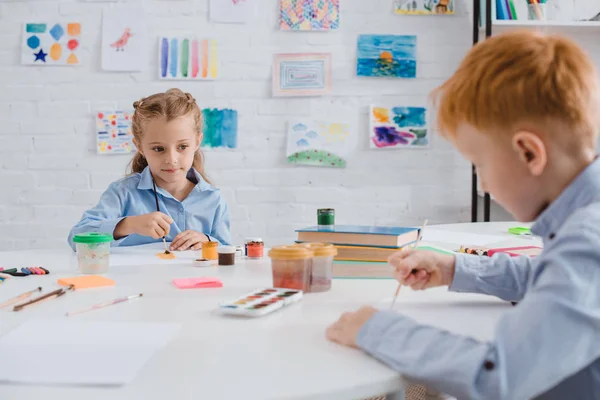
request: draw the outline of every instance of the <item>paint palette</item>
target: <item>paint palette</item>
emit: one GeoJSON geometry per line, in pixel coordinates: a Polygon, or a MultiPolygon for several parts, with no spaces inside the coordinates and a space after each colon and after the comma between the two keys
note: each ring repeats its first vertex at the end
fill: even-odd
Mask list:
{"type": "Polygon", "coordinates": [[[259,290],[230,302],[221,304],[220,309],[222,313],[226,314],[253,317],[259,317],[275,311],[285,306],[289,305],[298,301],[302,298],[303,292],[299,290],[272,288],[259,290]]]}

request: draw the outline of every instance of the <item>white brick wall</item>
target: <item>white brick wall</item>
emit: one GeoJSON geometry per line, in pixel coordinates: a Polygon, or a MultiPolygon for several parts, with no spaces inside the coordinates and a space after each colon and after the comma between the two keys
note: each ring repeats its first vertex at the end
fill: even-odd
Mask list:
{"type": "MultiPolygon", "coordinates": [[[[4,1],[0,5],[0,210],[0,250],[63,246],[68,231],[85,209],[94,205],[107,185],[123,175],[130,156],[99,157],[95,154],[93,115],[96,110],[130,106],[138,98],[176,86],[193,93],[201,106],[232,107],[240,112],[239,150],[235,152],[210,151],[206,153],[207,171],[230,204],[233,236],[238,243],[246,236],[263,236],[269,245],[293,241],[295,228],[315,223],[317,207],[335,207],[339,223],[390,224],[420,224],[425,216],[431,223],[465,221],[470,218],[470,166],[445,142],[435,137],[430,149],[423,151],[373,151],[368,149],[367,110],[372,102],[394,102],[408,105],[425,103],[429,91],[450,75],[471,44],[471,20],[469,16],[421,18],[401,18],[391,15],[391,0],[342,0],[341,30],[328,33],[294,33],[277,31],[277,0],[257,0],[260,10],[248,25],[212,24],[208,18],[208,0],[143,0],[151,32],[194,33],[219,40],[222,78],[215,82],[158,82],[155,37],[148,45],[146,71],[138,73],[109,73],[101,71],[99,48],[102,10],[111,3],[89,3],[72,0],[4,1]],[[349,122],[356,137],[347,169],[337,170],[294,167],[285,164],[286,120],[303,116],[349,122]],[[83,65],[78,68],[52,67],[48,68],[19,66],[21,24],[27,20],[54,20],[77,20],[83,23],[83,65]],[[418,34],[418,78],[414,80],[359,79],[355,77],[355,42],[359,33],[418,34]],[[269,93],[273,52],[332,52],[334,87],[331,97],[272,99],[269,93]]],[[[598,55],[597,31],[566,31],[598,55]]]]}

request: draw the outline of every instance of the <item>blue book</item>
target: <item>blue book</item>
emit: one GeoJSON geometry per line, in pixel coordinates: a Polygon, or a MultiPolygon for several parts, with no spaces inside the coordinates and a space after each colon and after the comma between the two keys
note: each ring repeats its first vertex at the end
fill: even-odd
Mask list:
{"type": "Polygon", "coordinates": [[[408,227],[383,227],[371,226],[349,225],[335,225],[331,230],[320,230],[317,226],[296,230],[299,242],[319,242],[330,243],[338,245],[348,245],[378,247],[382,247],[399,248],[416,242],[420,228],[408,227]]]}
{"type": "Polygon", "coordinates": [[[497,19],[500,20],[505,20],[509,19],[508,11],[504,0],[496,0],[496,7],[497,19]]]}

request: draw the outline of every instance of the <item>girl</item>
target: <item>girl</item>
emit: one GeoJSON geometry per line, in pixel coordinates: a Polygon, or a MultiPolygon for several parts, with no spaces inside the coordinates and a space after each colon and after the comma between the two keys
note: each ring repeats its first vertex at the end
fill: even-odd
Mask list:
{"type": "Polygon", "coordinates": [[[170,250],[198,250],[203,242],[210,240],[225,244],[230,244],[229,217],[228,208],[218,189],[212,186],[204,172],[203,155],[200,149],[202,120],[201,111],[192,96],[177,89],[171,89],[164,93],[155,94],[134,103],[135,111],[132,120],[133,141],[138,151],[130,163],[131,171],[130,175],[110,185],[95,207],[85,212],[81,220],[71,230],[68,241],[74,249],[73,237],[76,233],[99,232],[113,234],[115,246],[130,246],[160,241],[164,237],[171,242],[170,250]]]}

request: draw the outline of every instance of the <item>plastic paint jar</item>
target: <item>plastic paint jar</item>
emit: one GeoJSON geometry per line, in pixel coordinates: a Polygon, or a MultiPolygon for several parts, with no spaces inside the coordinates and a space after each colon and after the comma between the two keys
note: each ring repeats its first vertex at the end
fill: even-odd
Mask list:
{"type": "Polygon", "coordinates": [[[72,238],[76,248],[79,269],[81,273],[88,274],[95,274],[107,272],[109,268],[110,244],[113,240],[113,236],[109,234],[93,232],[77,234],[72,238]]]}
{"type": "Polygon", "coordinates": [[[245,239],[244,246],[245,252],[245,256],[249,257],[248,250],[248,244],[251,243],[263,243],[263,248],[264,246],[264,244],[262,238],[258,237],[249,237],[245,239]]]}
{"type": "Polygon", "coordinates": [[[312,262],[313,252],[307,248],[296,246],[279,246],[271,249],[269,253],[271,260],[273,279],[273,288],[284,288],[301,290],[307,293],[310,289],[311,270],[312,262]]]}
{"type": "Polygon", "coordinates": [[[264,254],[264,242],[259,238],[246,242],[246,249],[247,257],[250,259],[259,259],[263,258],[264,254]]]}
{"type": "Polygon", "coordinates": [[[234,246],[222,246],[217,249],[218,255],[218,265],[226,266],[235,265],[235,260],[236,250],[234,246]]]}
{"type": "Polygon", "coordinates": [[[331,288],[333,272],[333,264],[334,258],[337,254],[337,249],[332,244],[316,243],[307,243],[305,244],[300,244],[308,247],[314,254],[312,261],[311,280],[310,292],[322,292],[330,290],[331,288]]]}
{"type": "Polygon", "coordinates": [[[214,241],[210,241],[208,242],[204,242],[202,245],[202,258],[203,258],[211,260],[217,260],[218,258],[217,248],[219,244],[219,243],[214,241]]]}
{"type": "Polygon", "coordinates": [[[333,231],[335,223],[335,209],[329,208],[324,209],[318,209],[317,211],[318,229],[321,231],[333,231]]]}

